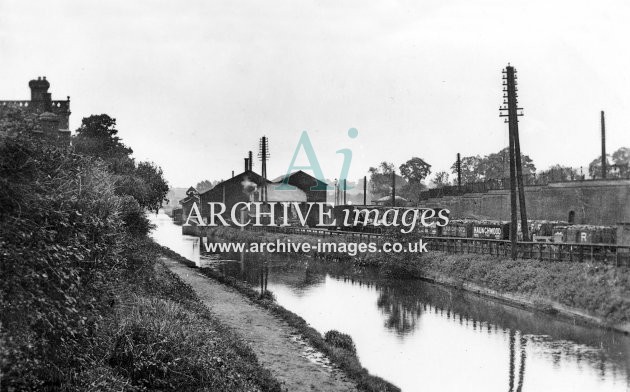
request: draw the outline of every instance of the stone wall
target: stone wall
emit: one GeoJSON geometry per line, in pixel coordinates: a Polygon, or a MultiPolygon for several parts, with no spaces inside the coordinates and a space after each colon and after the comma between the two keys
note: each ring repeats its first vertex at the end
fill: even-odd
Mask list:
{"type": "MultiPolygon", "coordinates": [[[[544,186],[533,186],[525,188],[525,194],[528,219],[540,219],[568,221],[572,210],[575,224],[615,225],[620,222],[630,222],[630,180],[594,180],[584,181],[554,183],[544,186]]],[[[488,193],[436,198],[427,200],[425,204],[430,207],[442,207],[450,209],[452,218],[471,218],[501,220],[510,220],[510,191],[489,191],[488,193]]]]}

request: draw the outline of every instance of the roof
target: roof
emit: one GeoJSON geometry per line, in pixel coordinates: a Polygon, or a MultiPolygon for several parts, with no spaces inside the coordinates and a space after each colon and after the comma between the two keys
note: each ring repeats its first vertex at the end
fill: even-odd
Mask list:
{"type": "Polygon", "coordinates": [[[284,175],[276,178],[271,182],[278,184],[283,183],[283,182],[302,190],[302,191],[307,192],[311,191],[314,186],[322,190],[320,191],[325,191],[325,187],[327,187],[327,183],[316,178],[308,174],[301,170],[297,170],[299,171],[294,172],[289,175],[284,175]]]}
{"type": "Polygon", "coordinates": [[[290,179],[295,177],[296,176],[305,177],[310,178],[316,181],[318,181],[326,185],[327,185],[327,183],[312,176],[305,172],[301,170],[299,170],[294,172],[287,176],[286,174],[284,175],[279,176],[272,180],[270,181],[274,183],[279,183],[283,181],[284,179],[288,177],[290,182],[290,179]]]}
{"type": "MultiPolygon", "coordinates": [[[[214,190],[215,191],[226,185],[234,182],[238,182],[239,184],[246,178],[260,186],[262,185],[264,181],[263,177],[256,173],[250,170],[247,170],[215,185],[213,188],[203,192],[199,195],[205,194],[214,190]]],[[[267,180],[268,185],[272,181],[267,180]]]]}
{"type": "MultiPolygon", "coordinates": [[[[375,200],[373,201],[376,202],[381,202],[390,201],[392,197],[390,196],[392,195],[388,195],[375,200]]],[[[400,196],[396,196],[395,199],[401,201],[406,201],[408,200],[400,196]]]]}

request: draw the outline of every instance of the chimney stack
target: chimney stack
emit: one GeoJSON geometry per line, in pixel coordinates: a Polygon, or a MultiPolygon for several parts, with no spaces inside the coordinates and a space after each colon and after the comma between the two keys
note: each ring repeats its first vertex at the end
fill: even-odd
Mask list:
{"type": "Polygon", "coordinates": [[[244,158],[244,170],[247,171],[248,171],[250,166],[249,159],[249,158],[244,158]]]}

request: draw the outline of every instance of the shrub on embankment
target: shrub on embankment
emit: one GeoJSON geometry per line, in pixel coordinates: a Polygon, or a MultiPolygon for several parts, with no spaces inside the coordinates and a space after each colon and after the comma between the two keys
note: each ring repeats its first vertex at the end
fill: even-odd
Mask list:
{"type": "Polygon", "coordinates": [[[347,350],[353,353],[356,353],[356,348],[352,340],[351,336],[340,332],[335,330],[331,330],[326,332],[324,336],[325,341],[331,345],[335,347],[347,350]]]}
{"type": "MultiPolygon", "coordinates": [[[[217,390],[279,390],[279,384],[259,366],[253,353],[206,312],[190,289],[155,262],[158,255],[145,237],[150,225],[142,206],[161,197],[158,192],[153,199],[139,200],[122,192],[118,186],[122,175],[113,176],[109,165],[100,159],[75,153],[70,147],[58,147],[25,137],[0,140],[0,307],[0,390],[140,390],[148,388],[177,389],[183,384],[186,390],[203,389],[210,385],[217,390]]],[[[134,173],[136,184],[143,178],[134,173]]]]}

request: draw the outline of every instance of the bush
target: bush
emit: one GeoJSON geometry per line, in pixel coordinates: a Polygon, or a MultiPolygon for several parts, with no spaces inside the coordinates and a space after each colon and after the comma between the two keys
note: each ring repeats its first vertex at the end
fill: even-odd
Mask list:
{"type": "Polygon", "coordinates": [[[155,227],[150,222],[146,215],[146,211],[139,204],[134,197],[128,195],[120,197],[120,202],[119,209],[121,218],[125,225],[128,232],[133,236],[139,237],[141,236],[145,236],[155,227]]]}
{"type": "Polygon", "coordinates": [[[331,330],[326,332],[324,336],[325,341],[334,347],[341,348],[349,351],[356,354],[356,348],[354,344],[350,335],[339,332],[335,330],[331,330]]]}
{"type": "Polygon", "coordinates": [[[67,148],[59,148],[23,136],[0,143],[0,270],[2,295],[0,299],[3,347],[1,361],[3,377],[2,388],[33,389],[57,386],[75,378],[85,362],[89,361],[91,338],[100,318],[102,290],[106,274],[122,262],[120,253],[123,228],[117,213],[118,201],[114,194],[111,178],[99,163],[72,153],[67,148]]]}
{"type": "Polygon", "coordinates": [[[275,298],[274,293],[268,290],[265,290],[260,294],[259,299],[271,301],[271,302],[275,301],[275,298]]]}
{"type": "Polygon", "coordinates": [[[280,391],[280,384],[259,365],[253,351],[218,323],[199,301],[192,290],[158,262],[160,248],[145,237],[151,228],[143,207],[158,208],[167,188],[160,169],[151,164],[133,164],[126,147],[114,144],[122,160],[104,161],[99,157],[77,154],[68,146],[62,147],[31,137],[25,122],[5,121],[0,115],[0,277],[0,390],[143,390],[149,389],[280,391]],[[136,170],[128,176],[142,188],[142,197],[134,197],[119,186],[125,174],[113,174],[112,170],[136,170]],[[1,138],[3,134],[10,134],[12,138],[1,138]]]}

